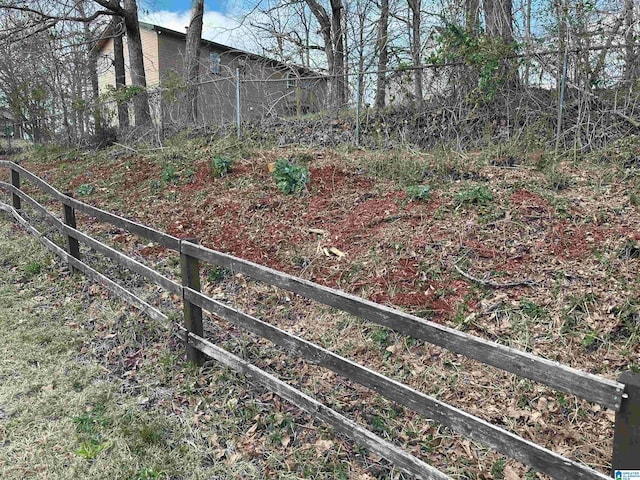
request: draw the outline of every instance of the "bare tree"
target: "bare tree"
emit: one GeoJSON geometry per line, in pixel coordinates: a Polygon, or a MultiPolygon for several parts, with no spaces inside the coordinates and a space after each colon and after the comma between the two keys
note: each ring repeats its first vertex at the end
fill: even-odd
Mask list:
{"type": "Polygon", "coordinates": [[[204,6],[204,0],[193,0],[190,23],[187,30],[185,56],[185,79],[188,84],[185,101],[187,107],[186,111],[191,121],[196,122],[198,113],[197,109],[198,97],[198,86],[200,63],[201,40],[203,24],[204,6]]]}
{"type": "Polygon", "coordinates": [[[506,48],[502,50],[505,58],[502,58],[497,73],[502,83],[508,86],[513,86],[518,84],[517,70],[512,67],[512,60],[507,57],[510,47],[514,45],[513,18],[513,9],[512,0],[483,0],[483,6],[485,17],[485,24],[487,36],[495,41],[499,41],[506,48]]]}
{"type": "Polygon", "coordinates": [[[97,3],[111,12],[123,18],[128,41],[129,63],[131,81],[132,85],[139,88],[139,92],[133,98],[135,122],[136,125],[146,125],[151,123],[151,118],[150,111],[146,89],[147,85],[144,67],[144,60],[138,15],[138,9],[136,0],[123,0],[122,7],[117,0],[93,0],[97,3]]]}
{"type": "Polygon", "coordinates": [[[422,66],[421,55],[422,51],[421,34],[421,0],[407,0],[411,18],[409,22],[410,26],[410,47],[414,70],[413,74],[414,86],[414,102],[417,107],[422,106],[423,100],[423,78],[421,66],[422,66]]]}
{"type": "Polygon", "coordinates": [[[633,89],[640,75],[640,55],[637,38],[639,34],[639,30],[634,10],[634,0],[624,0],[624,14],[623,14],[625,25],[624,37],[625,51],[625,65],[624,78],[626,83],[633,89]]]}
{"type": "MultiPolygon", "coordinates": [[[[124,20],[120,17],[116,17],[112,23],[113,29],[113,45],[114,57],[113,62],[115,74],[115,86],[117,92],[121,92],[126,86],[126,77],[124,51],[123,39],[124,31],[124,20]]],[[[130,126],[128,106],[124,101],[117,101],[118,122],[120,127],[124,128],[130,126]]]]}
{"type": "Polygon", "coordinates": [[[320,26],[320,30],[324,41],[324,46],[329,72],[332,77],[332,82],[334,103],[337,108],[344,106],[348,95],[345,66],[344,34],[343,27],[343,16],[344,8],[341,0],[330,0],[330,8],[331,14],[316,0],[305,0],[310,9],[320,26]]]}
{"type": "Polygon", "coordinates": [[[378,21],[377,35],[376,42],[377,65],[375,102],[375,107],[379,109],[384,108],[386,97],[386,75],[385,71],[388,65],[388,45],[389,37],[388,33],[389,21],[389,0],[381,0],[380,5],[380,15],[378,21]]]}

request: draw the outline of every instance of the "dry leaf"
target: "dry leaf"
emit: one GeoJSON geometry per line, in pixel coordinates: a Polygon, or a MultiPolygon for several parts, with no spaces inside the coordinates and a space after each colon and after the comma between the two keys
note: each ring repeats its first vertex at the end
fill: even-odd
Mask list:
{"type": "Polygon", "coordinates": [[[320,439],[322,440],[317,440],[314,445],[316,449],[316,452],[317,456],[320,456],[333,447],[333,442],[330,440],[324,440],[320,439]]]}
{"type": "Polygon", "coordinates": [[[245,434],[246,436],[250,436],[254,434],[256,431],[258,427],[258,423],[255,423],[249,428],[245,434]]]}
{"type": "Polygon", "coordinates": [[[393,345],[387,346],[385,350],[393,354],[398,353],[396,352],[402,348],[399,345],[395,344],[393,345]]]}
{"type": "Polygon", "coordinates": [[[520,480],[520,475],[516,472],[514,468],[508,465],[506,465],[503,472],[504,476],[504,480],[520,480]]]}
{"type": "Polygon", "coordinates": [[[291,439],[290,435],[288,433],[284,433],[282,436],[281,441],[282,447],[286,448],[290,443],[291,439]]]}
{"type": "Polygon", "coordinates": [[[346,256],[346,253],[342,252],[342,251],[334,247],[330,247],[329,250],[329,252],[336,256],[340,258],[342,258],[346,256]]]}
{"type": "Polygon", "coordinates": [[[611,423],[615,423],[615,418],[616,412],[608,409],[605,415],[607,418],[611,423]]]}

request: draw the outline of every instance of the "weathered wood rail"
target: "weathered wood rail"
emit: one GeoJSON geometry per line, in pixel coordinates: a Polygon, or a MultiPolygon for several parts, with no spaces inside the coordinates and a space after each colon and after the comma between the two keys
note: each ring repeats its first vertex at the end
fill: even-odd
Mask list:
{"type": "Polygon", "coordinates": [[[524,464],[558,479],[604,479],[608,476],[532,442],[297,336],[200,293],[200,262],[211,263],[357,316],[503,370],[541,383],[616,411],[612,464],[615,469],[640,469],[640,375],[624,372],[617,382],[577,370],[546,359],[473,336],[382,305],[207,248],[190,241],[175,237],[76,200],[71,195],[62,193],[37,176],[15,163],[0,160],[0,167],[10,169],[9,182],[0,182],[0,187],[11,194],[11,205],[1,203],[0,209],[7,211],[50,250],[67,262],[72,270],[82,272],[154,319],[168,321],[168,316],[81,260],[79,244],[82,244],[183,299],[184,326],[178,326],[177,335],[185,341],[188,359],[198,363],[209,357],[244,375],[253,382],[271,390],[316,417],[332,425],[336,430],[390,461],[399,468],[418,478],[445,479],[447,475],[268,373],[213,344],[203,337],[202,309],[266,339],[309,362],[331,370],[435,421],[470,439],[486,445],[524,464]],[[182,283],[177,283],[149,267],[78,230],[75,215],[76,210],[180,253],[182,283]],[[65,249],[43,235],[20,214],[26,203],[66,239],[65,249]],[[63,205],[64,216],[61,220],[22,189],[21,180],[25,180],[63,205]]]}

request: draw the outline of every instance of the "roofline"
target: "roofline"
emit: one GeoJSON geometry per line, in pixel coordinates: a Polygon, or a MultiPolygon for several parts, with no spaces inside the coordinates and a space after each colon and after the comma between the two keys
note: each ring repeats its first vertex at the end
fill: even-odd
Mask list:
{"type": "MultiPolygon", "coordinates": [[[[269,63],[287,70],[295,69],[299,73],[317,76],[322,76],[322,74],[311,69],[300,65],[286,63],[257,54],[232,47],[209,40],[201,38],[201,44],[216,48],[225,52],[241,54],[255,60],[269,63]]],[[[168,34],[186,40],[186,34],[161,26],[145,22],[139,22],[140,28],[154,31],[160,34],[168,34]]]]}

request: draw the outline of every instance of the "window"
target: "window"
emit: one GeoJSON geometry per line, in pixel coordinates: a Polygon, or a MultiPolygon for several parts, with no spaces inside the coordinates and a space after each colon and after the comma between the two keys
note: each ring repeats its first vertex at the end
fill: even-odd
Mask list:
{"type": "Polygon", "coordinates": [[[287,88],[295,88],[296,86],[296,80],[297,76],[291,72],[287,74],[287,88]]]}
{"type": "Polygon", "coordinates": [[[210,56],[210,73],[216,74],[220,74],[221,72],[221,59],[220,54],[211,51],[210,56]]]}

